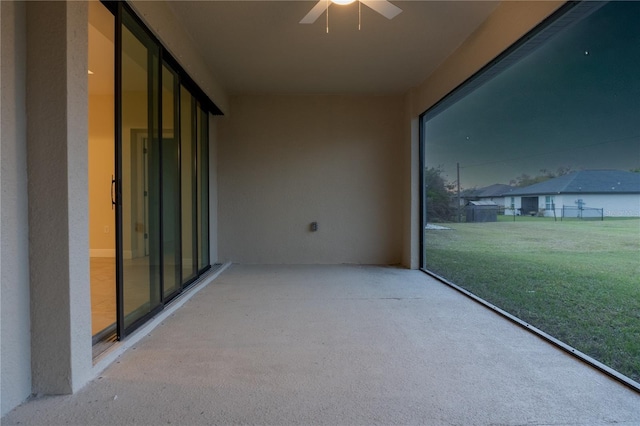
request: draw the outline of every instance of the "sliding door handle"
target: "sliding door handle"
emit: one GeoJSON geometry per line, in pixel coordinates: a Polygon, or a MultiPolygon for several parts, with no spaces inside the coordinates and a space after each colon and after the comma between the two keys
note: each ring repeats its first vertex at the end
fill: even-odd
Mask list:
{"type": "Polygon", "coordinates": [[[116,204],[114,191],[116,182],[114,177],[112,174],[111,189],[111,197],[112,209],[113,211],[114,207],[116,204]]]}

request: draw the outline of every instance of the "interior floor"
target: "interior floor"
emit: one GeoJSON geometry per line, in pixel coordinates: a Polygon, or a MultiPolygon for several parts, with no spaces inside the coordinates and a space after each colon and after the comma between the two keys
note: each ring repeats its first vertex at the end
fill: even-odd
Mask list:
{"type": "MultiPolygon", "coordinates": [[[[94,336],[109,327],[115,324],[117,316],[116,303],[116,272],[115,257],[90,257],[91,294],[92,322],[92,335],[94,336]]],[[[125,289],[125,314],[129,314],[139,308],[147,308],[150,296],[149,281],[149,257],[142,257],[135,259],[124,259],[125,289]]],[[[175,269],[174,259],[167,257],[164,264],[169,274],[175,269]]],[[[194,276],[193,268],[184,268],[183,276],[190,277],[194,276]]]]}
{"type": "Polygon", "coordinates": [[[116,322],[116,271],[115,258],[111,257],[90,257],[91,300],[92,324],[92,335],[95,335],[116,322]]]}
{"type": "MultiPolygon", "coordinates": [[[[115,258],[97,258],[93,257],[90,261],[91,277],[92,319],[92,335],[99,333],[108,327],[115,324],[117,316],[116,299],[116,269],[115,258]]],[[[124,259],[124,304],[125,316],[130,314],[137,315],[136,310],[140,309],[143,313],[149,311],[149,301],[152,293],[149,286],[150,278],[149,256],[142,256],[137,259],[124,259]]],[[[154,293],[154,297],[159,301],[159,294],[154,293]]]]}
{"type": "Polygon", "coordinates": [[[333,425],[378,424],[478,425],[501,424],[640,424],[640,395],[481,305],[419,271],[369,266],[296,266],[232,265],[184,304],[76,394],[36,398],[15,409],[2,419],[2,424],[278,424],[333,425]]]}

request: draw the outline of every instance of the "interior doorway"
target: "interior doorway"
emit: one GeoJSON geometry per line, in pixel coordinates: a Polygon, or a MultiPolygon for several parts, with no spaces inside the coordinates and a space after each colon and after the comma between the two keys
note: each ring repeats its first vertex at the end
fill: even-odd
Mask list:
{"type": "Polygon", "coordinates": [[[89,117],[88,136],[89,237],[91,293],[92,333],[94,343],[114,334],[117,315],[116,306],[116,247],[115,210],[112,202],[114,198],[115,146],[114,103],[115,99],[114,78],[114,16],[101,2],[89,2],[88,38],[88,113],[89,117]]]}

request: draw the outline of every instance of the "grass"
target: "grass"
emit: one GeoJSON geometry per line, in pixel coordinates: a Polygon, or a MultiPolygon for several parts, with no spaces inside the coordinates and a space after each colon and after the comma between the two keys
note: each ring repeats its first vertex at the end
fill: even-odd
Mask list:
{"type": "Polygon", "coordinates": [[[427,268],[618,371],[640,383],[640,219],[592,221],[554,221],[548,218],[517,218],[515,223],[511,218],[501,217],[497,223],[461,223],[443,224],[452,230],[425,230],[426,262],[427,268]]]}

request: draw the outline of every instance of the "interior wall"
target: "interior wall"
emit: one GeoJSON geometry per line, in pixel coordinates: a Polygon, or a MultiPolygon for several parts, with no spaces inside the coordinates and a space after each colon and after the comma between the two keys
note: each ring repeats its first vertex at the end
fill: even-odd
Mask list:
{"type": "Polygon", "coordinates": [[[0,230],[1,330],[0,417],[26,399],[31,393],[31,370],[30,307],[28,233],[27,168],[25,99],[26,95],[26,38],[25,3],[0,1],[0,53],[0,80],[1,86],[0,139],[1,161],[0,182],[2,202],[0,206],[0,230]]]}
{"type": "Polygon", "coordinates": [[[89,237],[90,253],[91,257],[115,257],[115,212],[111,204],[111,180],[115,173],[114,156],[115,143],[114,126],[114,100],[113,95],[89,95],[89,106],[91,113],[89,117],[88,158],[89,164],[89,210],[90,220],[89,237]]]}
{"type": "MultiPolygon", "coordinates": [[[[127,106],[127,112],[122,118],[122,163],[123,175],[131,179],[132,169],[143,170],[142,145],[142,138],[148,137],[147,104],[147,93],[131,91],[123,91],[122,96],[122,104],[127,106]]],[[[123,254],[124,259],[130,259],[144,255],[145,219],[143,205],[144,201],[141,194],[133,190],[144,187],[141,181],[143,175],[138,173],[138,179],[135,186],[125,185],[121,188],[123,201],[122,206],[122,216],[131,219],[123,222],[122,236],[123,254]],[[125,226],[127,221],[130,226],[125,226]]]]}
{"type": "Polygon", "coordinates": [[[220,260],[246,263],[315,264],[347,263],[362,264],[399,264],[402,258],[403,194],[403,168],[402,156],[404,105],[402,96],[276,95],[248,95],[231,97],[231,115],[218,121],[219,254],[220,260]],[[318,222],[318,231],[310,232],[310,222],[318,222]]]}

